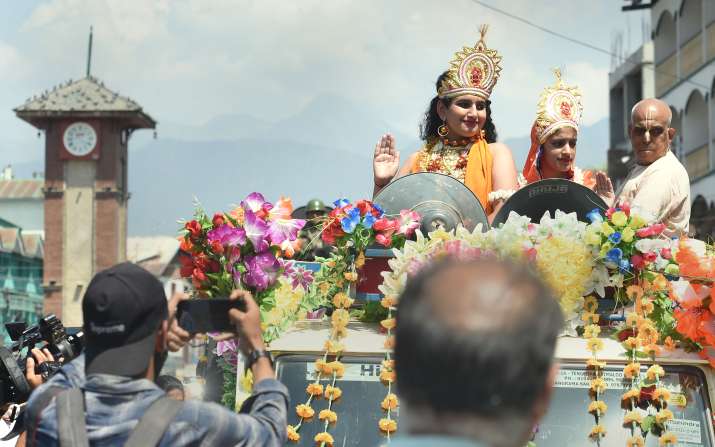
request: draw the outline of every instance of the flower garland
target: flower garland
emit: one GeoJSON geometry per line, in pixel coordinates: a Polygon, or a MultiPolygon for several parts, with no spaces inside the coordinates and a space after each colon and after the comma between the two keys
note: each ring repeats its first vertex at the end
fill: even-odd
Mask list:
{"type": "MultiPolygon", "coordinates": [[[[358,281],[357,269],[361,268],[365,261],[365,249],[376,242],[386,247],[400,247],[419,225],[419,214],[409,211],[402,211],[397,219],[387,218],[380,207],[367,200],[361,200],[353,204],[344,198],[334,202],[335,207],[329,214],[324,224],[321,236],[325,242],[334,244],[336,250],[331,257],[324,261],[316,281],[315,292],[329,297],[334,309],[331,318],[331,331],[324,347],[324,354],[315,362],[316,376],[315,380],[305,388],[308,395],[306,402],[297,406],[295,411],[299,418],[297,425],[287,425],[287,436],[290,441],[297,443],[300,439],[300,430],[305,421],[312,419],[315,412],[310,405],[313,399],[324,396],[328,403],[328,407],[320,412],[317,418],[324,423],[323,431],[314,436],[314,441],[321,446],[333,446],[334,440],[329,431],[330,426],[337,422],[338,416],[334,409],[334,404],[342,395],[342,390],[336,386],[336,380],[344,375],[345,365],[340,361],[344,347],[344,342],[350,317],[349,311],[354,301],[349,295],[350,287],[358,281]],[[328,378],[329,383],[324,390],[320,381],[323,377],[328,378]]],[[[381,378],[386,377],[388,369],[382,369],[381,378]]],[[[387,428],[392,426],[389,422],[387,428]]]]}
{"type": "Polygon", "coordinates": [[[582,320],[585,323],[583,335],[587,342],[587,350],[591,352],[592,356],[587,362],[587,369],[594,371],[594,377],[590,384],[590,393],[592,400],[588,407],[588,412],[594,415],[595,420],[595,424],[591,430],[589,436],[598,442],[606,433],[605,427],[600,423],[603,416],[607,410],[607,405],[600,399],[606,388],[606,383],[602,376],[607,363],[598,359],[598,352],[604,349],[603,341],[598,338],[601,330],[598,324],[599,316],[596,312],[598,307],[598,301],[592,296],[585,299],[582,320]]]}
{"type": "Polygon", "coordinates": [[[386,349],[385,354],[385,358],[382,363],[380,378],[383,383],[387,388],[387,393],[380,406],[385,413],[385,417],[380,419],[378,423],[378,428],[385,433],[389,443],[391,434],[397,430],[397,423],[392,417],[392,412],[396,410],[399,405],[398,397],[393,392],[392,388],[395,381],[394,360],[392,357],[392,351],[394,348],[394,338],[393,331],[396,326],[396,320],[393,314],[397,304],[397,297],[393,295],[383,297],[380,303],[387,311],[387,318],[381,321],[381,326],[386,329],[387,333],[384,348],[386,349]]]}

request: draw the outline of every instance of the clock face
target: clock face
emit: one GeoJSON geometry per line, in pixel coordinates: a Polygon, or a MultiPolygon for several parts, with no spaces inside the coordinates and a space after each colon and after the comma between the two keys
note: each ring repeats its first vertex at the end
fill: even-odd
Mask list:
{"type": "Polygon", "coordinates": [[[85,122],[75,122],[67,127],[63,136],[63,142],[66,149],[72,155],[80,157],[89,154],[97,146],[97,133],[91,125],[85,122]]]}

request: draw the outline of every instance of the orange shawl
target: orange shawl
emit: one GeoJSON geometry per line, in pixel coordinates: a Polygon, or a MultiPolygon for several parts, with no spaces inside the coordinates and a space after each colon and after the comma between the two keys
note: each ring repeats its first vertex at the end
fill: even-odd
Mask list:
{"type": "MultiPolygon", "coordinates": [[[[488,147],[486,140],[482,138],[473,143],[469,150],[464,183],[475,195],[479,200],[483,207],[487,215],[493,212],[493,208],[488,199],[488,194],[493,191],[492,182],[492,174],[493,158],[491,152],[488,147]]],[[[415,173],[424,171],[419,166],[420,157],[418,156],[411,167],[410,173],[415,173]]]]}
{"type": "MultiPolygon", "coordinates": [[[[523,168],[522,174],[528,185],[543,179],[538,169],[539,160],[541,156],[541,152],[539,149],[541,145],[538,140],[536,127],[536,123],[532,126],[531,133],[531,144],[529,152],[523,168]]],[[[570,171],[568,179],[573,181],[577,181],[587,187],[592,188],[596,182],[595,177],[591,171],[583,171],[583,179],[574,179],[574,170],[570,171]]]]}

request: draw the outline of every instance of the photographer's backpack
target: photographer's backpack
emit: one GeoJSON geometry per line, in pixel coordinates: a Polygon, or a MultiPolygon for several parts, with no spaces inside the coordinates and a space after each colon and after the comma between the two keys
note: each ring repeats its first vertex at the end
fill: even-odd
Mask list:
{"type": "MultiPolygon", "coordinates": [[[[59,436],[60,447],[89,447],[85,418],[84,396],[81,390],[77,388],[72,388],[63,391],[57,395],[56,400],[59,436]]],[[[171,422],[182,407],[183,403],[167,396],[162,396],[153,402],[139,421],[123,447],[145,447],[158,445],[171,422]]]]}

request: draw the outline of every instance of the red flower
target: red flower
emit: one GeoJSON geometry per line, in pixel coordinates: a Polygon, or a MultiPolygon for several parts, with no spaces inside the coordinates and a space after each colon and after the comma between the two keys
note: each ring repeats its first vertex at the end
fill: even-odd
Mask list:
{"type": "Polygon", "coordinates": [[[631,263],[635,269],[640,270],[644,268],[645,267],[645,263],[644,258],[640,255],[636,254],[631,257],[631,263]]]}
{"type": "Polygon", "coordinates": [[[185,277],[191,277],[194,269],[194,265],[192,260],[190,256],[184,255],[179,255],[179,260],[181,265],[180,272],[180,276],[185,277]]]}
{"type": "Polygon", "coordinates": [[[399,227],[399,223],[395,220],[388,219],[383,217],[374,222],[373,229],[378,232],[396,231],[399,227]]]}
{"type": "Polygon", "coordinates": [[[207,278],[204,272],[198,268],[193,269],[193,279],[194,279],[200,283],[203,283],[207,278]]]}
{"type": "Polygon", "coordinates": [[[213,273],[217,273],[221,270],[221,266],[219,262],[215,260],[210,260],[208,264],[208,272],[213,273]]]}
{"type": "Polygon", "coordinates": [[[211,250],[215,253],[219,255],[223,254],[224,250],[223,246],[218,240],[214,240],[211,244],[211,250]]]}
{"type": "Polygon", "coordinates": [[[201,225],[195,220],[191,220],[193,221],[187,222],[185,225],[185,229],[189,232],[191,240],[195,240],[197,239],[201,236],[202,230],[201,225]]]}
{"type": "Polygon", "coordinates": [[[212,220],[213,227],[215,228],[219,227],[225,223],[225,218],[223,214],[221,213],[215,213],[212,220]]]}
{"type": "Polygon", "coordinates": [[[655,234],[652,227],[643,227],[645,228],[638,229],[636,232],[636,236],[640,238],[645,238],[650,237],[655,235],[655,234]]]}
{"type": "Polygon", "coordinates": [[[648,402],[652,401],[653,395],[654,392],[656,387],[655,385],[650,385],[652,386],[642,387],[641,390],[639,400],[642,402],[648,402]]]}
{"type": "Polygon", "coordinates": [[[356,202],[355,206],[359,209],[360,213],[360,214],[363,218],[368,212],[372,213],[373,208],[371,202],[366,200],[360,200],[356,202]]]}
{"type": "Polygon", "coordinates": [[[629,204],[628,203],[624,203],[619,205],[620,209],[628,216],[630,216],[630,213],[631,209],[629,204]]]}
{"type": "Polygon", "coordinates": [[[662,248],[660,252],[661,257],[662,257],[665,259],[672,259],[672,252],[670,248],[662,248]]]}
{"type": "Polygon", "coordinates": [[[392,236],[393,235],[389,234],[378,233],[376,236],[376,242],[385,247],[389,247],[391,245],[392,241],[392,236]]]}
{"type": "Polygon", "coordinates": [[[660,223],[655,223],[657,224],[653,224],[651,227],[653,231],[654,235],[658,235],[662,233],[666,228],[664,224],[660,223]]]}
{"type": "Polygon", "coordinates": [[[633,328],[628,328],[618,332],[617,336],[620,342],[623,342],[630,337],[634,337],[636,336],[636,332],[633,328]]]}
{"type": "Polygon", "coordinates": [[[656,261],[657,260],[657,256],[656,253],[650,252],[648,252],[643,255],[646,262],[651,263],[656,261]]]}
{"type": "Polygon", "coordinates": [[[194,257],[193,260],[194,265],[198,268],[202,270],[206,270],[208,266],[208,259],[204,253],[200,253],[194,257]]]}

